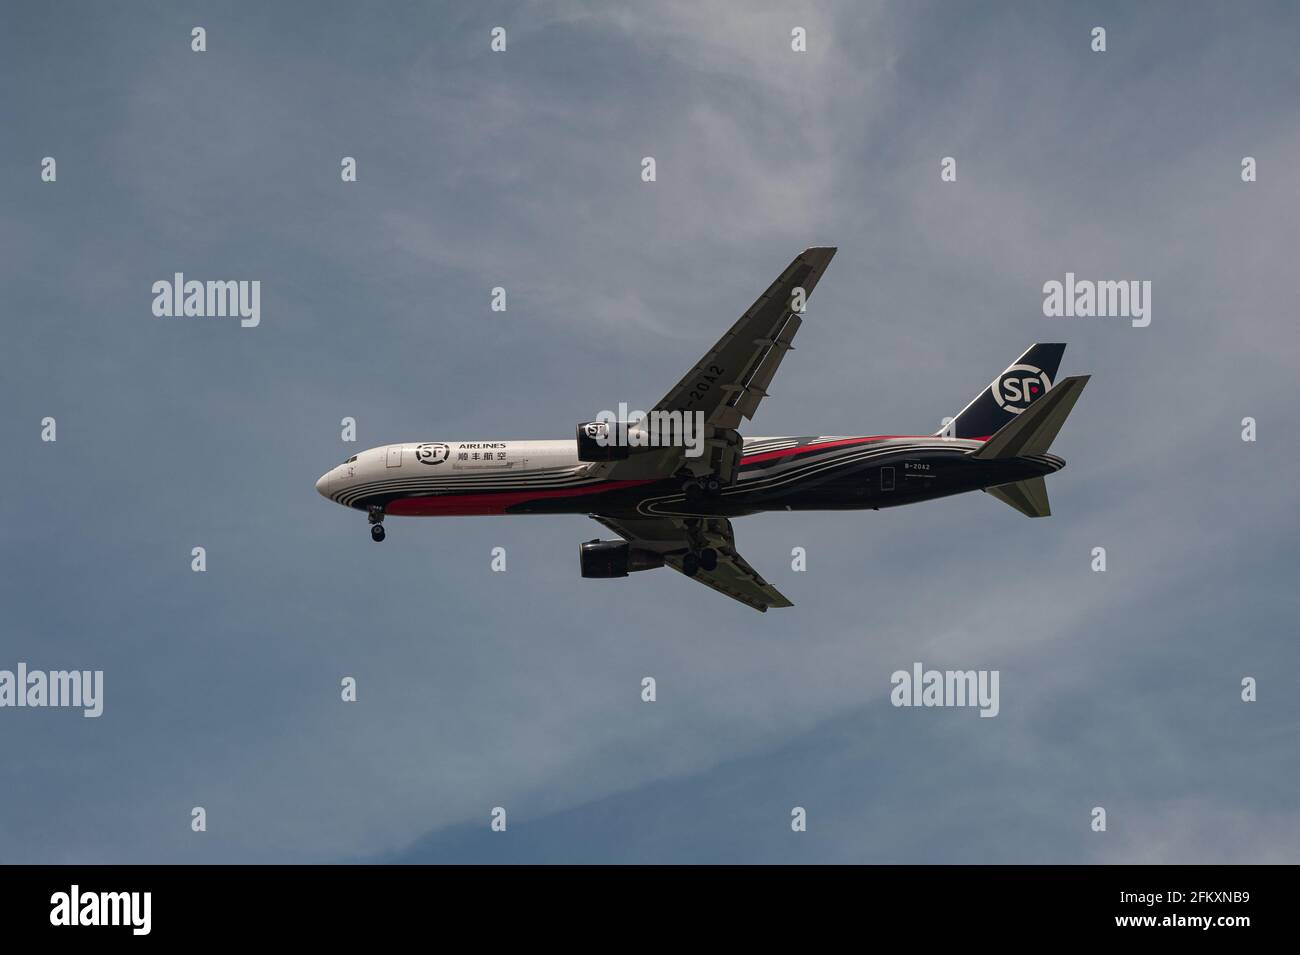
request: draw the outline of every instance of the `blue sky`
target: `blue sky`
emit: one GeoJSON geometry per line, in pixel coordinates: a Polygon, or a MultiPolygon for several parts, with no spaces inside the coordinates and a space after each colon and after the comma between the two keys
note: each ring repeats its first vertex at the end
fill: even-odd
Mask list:
{"type": "Polygon", "coordinates": [[[1297,458],[1288,438],[1300,353],[1295,321],[1297,20],[1289,5],[1252,5],[1250,17],[1212,4],[671,4],[71,5],[7,4],[0,16],[0,253],[4,292],[1,667],[104,669],[105,713],[0,709],[0,860],[9,862],[472,861],[1297,862],[1300,853],[1296,616],[1297,458]],[[312,489],[317,475],[360,448],[407,440],[561,438],[604,407],[646,407],[666,391],[804,246],[840,247],[750,435],[913,433],[935,429],[1032,341],[1069,341],[1062,371],[1094,377],[1054,448],[1070,465],[1049,481],[1055,516],[1036,522],[979,493],[882,513],[763,515],[736,522],[740,550],[797,605],[761,616],[663,570],[613,582],[579,579],[575,545],[601,532],[583,516],[391,520],[385,545],[312,489]],[[1001,671],[1001,714],[890,707],[890,673],[913,663],[1001,671]],[[150,285],[173,274],[262,281],[262,324],[154,318],[150,285]],[[1153,324],[1043,317],[1041,285],[1065,275],[1153,281],[1153,324]],[[488,52],[490,28],[508,28],[507,53],[488,52]],[[958,182],[939,183],[941,157],[957,157],[958,182]],[[508,832],[487,831],[492,807],[507,807],[508,832]],[[340,182],[341,157],[357,157],[359,182],[340,182]],[[339,441],[342,416],[357,418],[357,444],[339,441]],[[1259,702],[1240,702],[1242,677],[1259,680],[1259,702]],[[789,51],[792,27],[808,29],[808,53],[789,51]],[[341,677],[357,678],[358,702],[339,701],[341,677]],[[57,158],[57,183],[39,181],[41,157],[57,158]],[[208,572],[190,572],[191,547],[207,548],[208,572]],[[190,831],[191,806],[208,810],[208,832],[190,831]],[[808,809],[808,832],[789,831],[794,805],[808,809]],[[495,285],[508,288],[508,312],[489,311],[495,285]],[[1258,158],[1259,182],[1240,181],[1245,155],[1258,158]],[[208,52],[190,52],[193,26],[207,28],[208,52]],[[488,569],[495,546],[508,549],[508,573],[488,569]],[[1108,52],[1089,51],[1095,25],[1107,27],[1108,52]],[[639,181],[645,155],[657,157],[658,182],[639,181]],[[58,442],[40,442],[44,416],[58,419],[58,442]],[[1094,546],[1107,547],[1107,573],[1089,570],[1094,546]],[[1246,415],[1260,423],[1257,443],[1239,440],[1246,415]],[[640,702],[645,675],[658,680],[658,702],[640,702]],[[808,550],[807,573],[790,570],[793,546],[808,550]],[[1107,833],[1088,829],[1097,805],[1108,809],[1107,833]]]}

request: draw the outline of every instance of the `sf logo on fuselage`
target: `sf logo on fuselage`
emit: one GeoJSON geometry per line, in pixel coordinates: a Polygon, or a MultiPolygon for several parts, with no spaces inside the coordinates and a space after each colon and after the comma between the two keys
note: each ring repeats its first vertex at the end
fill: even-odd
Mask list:
{"type": "Polygon", "coordinates": [[[994,382],[992,388],[993,396],[997,404],[1005,410],[1017,414],[1025,410],[1028,405],[1048,391],[1052,385],[1049,377],[1039,368],[1024,364],[1017,364],[1006,370],[999,379],[994,382]]]}
{"type": "Polygon", "coordinates": [[[440,443],[427,443],[416,446],[415,453],[416,460],[425,465],[436,465],[442,463],[448,459],[450,450],[449,445],[440,443]]]}

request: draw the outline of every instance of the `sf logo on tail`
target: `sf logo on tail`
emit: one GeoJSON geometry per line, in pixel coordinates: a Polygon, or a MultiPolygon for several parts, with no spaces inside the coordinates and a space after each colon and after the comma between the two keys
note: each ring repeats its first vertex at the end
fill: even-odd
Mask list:
{"type": "Polygon", "coordinates": [[[1052,386],[1049,376],[1039,368],[1025,364],[1018,364],[1010,367],[994,382],[992,390],[993,396],[998,406],[1009,412],[1018,414],[1024,411],[1030,404],[1048,391],[1052,386]]]}

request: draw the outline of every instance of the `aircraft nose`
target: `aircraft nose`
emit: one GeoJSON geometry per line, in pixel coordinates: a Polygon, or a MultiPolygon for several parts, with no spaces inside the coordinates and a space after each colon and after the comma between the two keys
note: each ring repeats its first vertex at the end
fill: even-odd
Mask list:
{"type": "Polygon", "coordinates": [[[322,496],[329,497],[330,472],[327,472],[319,478],[315,484],[315,488],[322,496]]]}

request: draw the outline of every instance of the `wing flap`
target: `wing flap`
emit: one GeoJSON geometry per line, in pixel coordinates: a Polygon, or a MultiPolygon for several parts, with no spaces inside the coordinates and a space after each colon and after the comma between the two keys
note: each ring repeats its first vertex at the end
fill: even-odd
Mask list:
{"type": "MultiPolygon", "coordinates": [[[[796,314],[791,314],[776,337],[772,339],[759,339],[754,343],[767,348],[754,374],[743,388],[733,407],[744,419],[752,419],[762,398],[769,396],[767,391],[786,352],[793,349],[792,339],[802,323],[802,318],[796,314]]],[[[739,424],[739,420],[735,424],[726,426],[733,427],[739,424]]]]}

